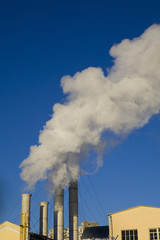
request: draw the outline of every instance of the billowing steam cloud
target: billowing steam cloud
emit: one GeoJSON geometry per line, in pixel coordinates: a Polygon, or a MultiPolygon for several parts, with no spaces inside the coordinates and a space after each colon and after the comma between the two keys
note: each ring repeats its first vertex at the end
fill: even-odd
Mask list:
{"type": "Polygon", "coordinates": [[[47,178],[53,183],[55,188],[59,186],[64,187],[68,185],[72,180],[78,179],[80,172],[80,164],[82,151],[87,146],[93,146],[97,147],[100,144],[103,131],[108,130],[117,135],[126,134],[130,133],[133,129],[141,127],[148,122],[152,115],[159,113],[160,109],[160,25],[152,25],[139,37],[132,40],[125,39],[119,44],[112,47],[109,54],[114,58],[114,66],[108,71],[108,75],[104,76],[102,69],[91,67],[81,72],[76,73],[73,77],[69,76],[64,76],[61,81],[62,90],[67,96],[65,104],[55,104],[53,107],[53,116],[46,124],[40,133],[38,146],[31,146],[29,156],[22,163],[20,167],[22,168],[21,177],[31,188],[39,180],[43,180],[47,178]]]}

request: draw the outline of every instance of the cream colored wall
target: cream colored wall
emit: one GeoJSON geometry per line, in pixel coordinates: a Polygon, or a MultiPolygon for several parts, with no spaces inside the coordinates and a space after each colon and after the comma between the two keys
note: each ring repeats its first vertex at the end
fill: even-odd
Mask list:
{"type": "Polygon", "coordinates": [[[11,223],[6,221],[7,222],[2,223],[0,226],[0,240],[20,240],[20,227],[18,225],[14,224],[11,223]]]}
{"type": "Polygon", "coordinates": [[[154,228],[160,228],[160,208],[152,207],[139,206],[134,208],[115,213],[110,215],[109,218],[112,217],[112,229],[111,226],[111,219],[109,219],[109,226],[110,231],[113,230],[113,237],[115,237],[119,234],[118,240],[121,240],[121,231],[124,230],[128,230],[137,229],[138,231],[138,240],[148,240],[150,239],[149,234],[149,229],[154,228]]]}

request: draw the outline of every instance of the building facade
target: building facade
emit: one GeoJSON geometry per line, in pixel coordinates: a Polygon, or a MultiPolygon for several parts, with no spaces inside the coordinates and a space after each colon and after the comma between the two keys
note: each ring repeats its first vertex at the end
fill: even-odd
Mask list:
{"type": "Polygon", "coordinates": [[[20,226],[19,226],[8,221],[3,222],[5,223],[0,224],[0,240],[19,240],[20,238],[20,226]]]}
{"type": "Polygon", "coordinates": [[[118,212],[110,214],[108,214],[109,220],[109,231],[110,239],[127,240],[160,240],[160,208],[158,207],[139,206],[132,208],[128,209],[118,212]]]}

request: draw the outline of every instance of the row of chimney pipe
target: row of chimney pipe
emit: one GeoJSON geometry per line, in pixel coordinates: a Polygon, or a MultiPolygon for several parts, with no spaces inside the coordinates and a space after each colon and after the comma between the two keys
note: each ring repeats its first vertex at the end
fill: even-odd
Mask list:
{"type": "MultiPolygon", "coordinates": [[[[78,183],[77,181],[70,183],[69,190],[69,240],[78,240],[78,183]]],[[[54,240],[63,240],[64,224],[64,190],[62,189],[58,189],[55,191],[54,198],[54,240]]],[[[30,224],[30,204],[31,194],[22,194],[22,200],[21,221],[21,233],[24,237],[25,234],[25,239],[28,240],[29,238],[30,224]]],[[[49,235],[48,234],[48,202],[40,202],[40,229],[39,234],[45,236],[49,235]]]]}

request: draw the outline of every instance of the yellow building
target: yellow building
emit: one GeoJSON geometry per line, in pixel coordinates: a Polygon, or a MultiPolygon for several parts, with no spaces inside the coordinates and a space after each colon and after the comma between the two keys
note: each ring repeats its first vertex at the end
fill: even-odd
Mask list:
{"type": "Polygon", "coordinates": [[[110,239],[114,239],[121,240],[160,240],[160,208],[158,207],[139,206],[132,208],[128,209],[118,212],[110,214],[108,214],[109,218],[109,231],[110,239]]]}
{"type": "Polygon", "coordinates": [[[17,225],[7,221],[3,222],[5,223],[0,224],[0,240],[19,240],[20,238],[20,226],[17,225]]]}

